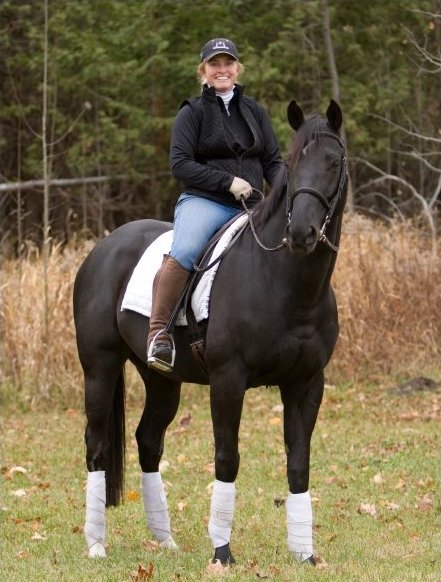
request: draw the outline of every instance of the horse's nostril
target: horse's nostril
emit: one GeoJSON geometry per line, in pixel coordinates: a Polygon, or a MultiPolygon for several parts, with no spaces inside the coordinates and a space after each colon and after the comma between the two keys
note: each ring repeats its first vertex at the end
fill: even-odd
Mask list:
{"type": "Polygon", "coordinates": [[[316,229],[312,226],[310,226],[305,236],[305,243],[308,244],[312,244],[316,241],[317,237],[317,233],[316,229]]]}

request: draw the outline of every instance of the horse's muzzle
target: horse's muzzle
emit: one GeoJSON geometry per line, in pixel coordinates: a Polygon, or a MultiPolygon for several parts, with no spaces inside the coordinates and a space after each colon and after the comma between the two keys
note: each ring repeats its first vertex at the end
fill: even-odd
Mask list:
{"type": "Polygon", "coordinates": [[[314,251],[318,243],[319,233],[317,229],[311,225],[306,229],[293,229],[288,233],[287,242],[288,249],[295,254],[308,255],[314,251]]]}

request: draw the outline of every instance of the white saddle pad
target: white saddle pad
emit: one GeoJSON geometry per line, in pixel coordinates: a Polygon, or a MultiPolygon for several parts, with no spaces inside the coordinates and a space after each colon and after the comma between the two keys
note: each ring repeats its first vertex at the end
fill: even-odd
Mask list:
{"type": "MultiPolygon", "coordinates": [[[[121,308],[137,312],[150,318],[152,303],[152,289],[154,276],[162,264],[163,255],[170,252],[173,239],[173,231],[170,230],[157,238],[146,250],[135,267],[126,289],[121,308]]],[[[191,303],[197,322],[209,318],[209,303],[211,287],[216,274],[219,261],[214,266],[203,274],[193,293],[191,303]]],[[[227,246],[232,238],[247,220],[247,214],[238,217],[223,234],[216,245],[210,260],[211,263],[220,255],[227,246]]],[[[175,325],[187,325],[185,314],[181,309],[175,325]]]]}

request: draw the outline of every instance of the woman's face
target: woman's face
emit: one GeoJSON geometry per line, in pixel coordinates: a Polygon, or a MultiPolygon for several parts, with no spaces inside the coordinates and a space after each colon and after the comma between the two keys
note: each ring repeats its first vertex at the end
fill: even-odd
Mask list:
{"type": "Polygon", "coordinates": [[[204,70],[206,82],[209,86],[214,87],[217,92],[227,92],[231,90],[236,82],[239,72],[239,62],[227,54],[220,54],[215,56],[205,63],[205,70],[204,70]]]}

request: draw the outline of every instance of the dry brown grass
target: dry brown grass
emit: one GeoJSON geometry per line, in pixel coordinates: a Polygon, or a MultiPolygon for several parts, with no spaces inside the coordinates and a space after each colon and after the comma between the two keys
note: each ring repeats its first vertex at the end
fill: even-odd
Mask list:
{"type": "Polygon", "coordinates": [[[61,252],[59,247],[52,247],[47,265],[48,287],[48,334],[46,334],[46,319],[44,295],[44,268],[43,259],[35,249],[30,249],[26,259],[5,262],[1,269],[1,279],[2,283],[0,317],[2,331],[1,344],[2,363],[1,378],[4,396],[12,402],[17,402],[26,407],[47,401],[65,406],[80,402],[82,390],[82,378],[76,350],[72,308],[72,291],[75,274],[87,253],[86,246],[82,250],[66,248],[61,252]]]}
{"type": "Polygon", "coordinates": [[[435,252],[433,242],[422,230],[415,228],[409,223],[398,222],[389,226],[358,216],[345,220],[340,253],[334,275],[334,288],[336,292],[341,326],[339,342],[329,371],[340,380],[376,381],[387,376],[406,377],[440,372],[441,332],[441,259],[435,252]]]}
{"type": "MultiPolygon", "coordinates": [[[[441,301],[441,259],[431,252],[431,241],[409,224],[398,223],[388,227],[356,216],[346,219],[334,280],[340,313],[341,333],[337,349],[327,373],[330,382],[373,382],[390,376],[395,379],[418,375],[440,375],[441,301]]],[[[26,407],[48,402],[63,406],[78,405],[82,400],[82,376],[77,356],[72,315],[72,289],[75,273],[90,247],[86,244],[79,249],[53,247],[48,264],[49,298],[49,341],[45,339],[44,283],[43,261],[35,251],[30,251],[27,258],[21,261],[6,261],[1,268],[1,379],[3,396],[10,402],[26,407]]]]}

